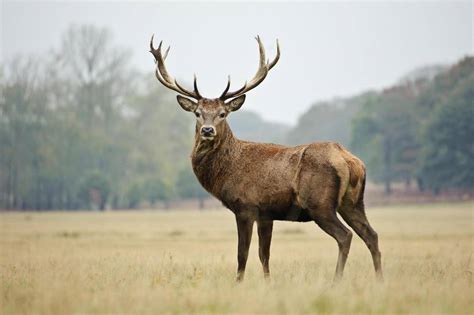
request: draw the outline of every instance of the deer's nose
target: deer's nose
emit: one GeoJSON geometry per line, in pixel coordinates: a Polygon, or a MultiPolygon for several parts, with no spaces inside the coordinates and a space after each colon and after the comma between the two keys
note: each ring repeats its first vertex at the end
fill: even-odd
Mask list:
{"type": "Polygon", "coordinates": [[[201,134],[206,136],[210,136],[215,134],[215,130],[213,126],[203,126],[201,129],[201,134]]]}

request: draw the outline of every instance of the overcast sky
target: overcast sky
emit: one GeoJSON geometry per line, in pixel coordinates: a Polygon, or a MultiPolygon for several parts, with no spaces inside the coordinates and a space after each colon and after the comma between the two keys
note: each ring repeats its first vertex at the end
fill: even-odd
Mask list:
{"type": "Polygon", "coordinates": [[[268,56],[272,58],[275,52],[274,40],[279,37],[281,49],[281,60],[260,86],[248,93],[245,108],[260,112],[266,119],[292,123],[314,102],[339,97],[349,96],[372,88],[379,89],[394,83],[407,72],[426,64],[453,63],[465,55],[473,53],[473,5],[471,1],[446,1],[428,2],[424,1],[318,2],[291,3],[287,2],[184,3],[142,2],[55,2],[2,1],[1,14],[2,34],[1,43],[2,59],[9,58],[18,53],[41,53],[59,45],[60,36],[70,24],[93,24],[111,29],[117,44],[127,47],[133,52],[132,64],[144,71],[151,71],[155,68],[148,50],[148,42],[152,33],[172,46],[167,62],[170,73],[184,83],[191,81],[193,73],[197,73],[202,94],[209,97],[218,96],[225,86],[227,74],[231,74],[235,89],[254,75],[258,62],[258,50],[254,36],[260,34],[267,49],[268,56]]]}

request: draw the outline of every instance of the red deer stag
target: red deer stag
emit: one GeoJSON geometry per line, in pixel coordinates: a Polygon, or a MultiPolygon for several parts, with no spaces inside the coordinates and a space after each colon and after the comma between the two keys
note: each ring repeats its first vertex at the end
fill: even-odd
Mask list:
{"type": "Polygon", "coordinates": [[[272,62],[266,60],[264,46],[257,35],[260,57],[259,67],[254,77],[240,88],[230,92],[230,77],[222,94],[218,98],[210,99],[200,95],[195,76],[193,90],[186,89],[170,76],[165,66],[165,61],[169,48],[162,54],[162,41],[156,50],[151,37],[150,50],[154,57],[156,64],[155,76],[166,87],[179,93],[176,100],[184,110],[194,113],[196,117],[195,140],[191,157],[193,170],[202,186],[235,214],[238,233],[238,259],[237,280],[243,280],[252,235],[253,225],[257,221],[259,241],[259,254],[265,277],[269,276],[270,245],[274,220],[279,220],[303,222],[314,221],[327,233],[337,241],[339,252],[335,274],[336,280],[341,278],[349,251],[353,233],[341,223],[336,214],[337,211],[347,224],[363,239],[371,253],[377,277],[382,279],[381,256],[378,246],[378,237],[366,218],[363,200],[366,176],[363,162],[337,143],[327,142],[288,147],[274,144],[260,143],[238,140],[233,134],[226,120],[228,115],[242,106],[246,97],[245,93],[259,85],[278,61],[280,56],[280,49],[277,40],[277,54],[272,62]]]}

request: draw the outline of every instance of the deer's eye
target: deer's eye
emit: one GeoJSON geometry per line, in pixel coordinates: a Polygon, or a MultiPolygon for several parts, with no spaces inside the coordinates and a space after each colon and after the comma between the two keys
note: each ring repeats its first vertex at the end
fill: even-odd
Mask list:
{"type": "Polygon", "coordinates": [[[225,116],[226,116],[224,112],[223,112],[219,114],[220,119],[221,118],[225,118],[225,116]]]}
{"type": "Polygon", "coordinates": [[[200,113],[196,112],[195,111],[195,115],[198,119],[200,117],[200,113]]]}

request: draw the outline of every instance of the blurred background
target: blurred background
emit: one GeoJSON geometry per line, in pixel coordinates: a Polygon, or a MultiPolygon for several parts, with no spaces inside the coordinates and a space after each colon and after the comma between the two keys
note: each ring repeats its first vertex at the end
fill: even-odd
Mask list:
{"type": "Polygon", "coordinates": [[[189,157],[193,143],[194,117],[177,106],[174,92],[165,89],[154,77],[154,63],[148,47],[151,35],[172,47],[166,63],[170,73],[188,87],[195,72],[202,92],[207,97],[219,96],[230,73],[234,89],[253,76],[259,63],[255,34],[262,37],[270,59],[275,53],[275,38],[279,39],[282,52],[280,61],[261,85],[250,93],[242,110],[230,116],[230,124],[236,136],[243,139],[292,145],[320,141],[338,141],[363,159],[368,169],[367,199],[369,204],[459,200],[473,199],[474,191],[474,96],[473,5],[471,1],[404,2],[220,3],[119,2],[1,1],[0,109],[0,210],[180,208],[220,206],[199,185],[193,175],[189,157]]]}

